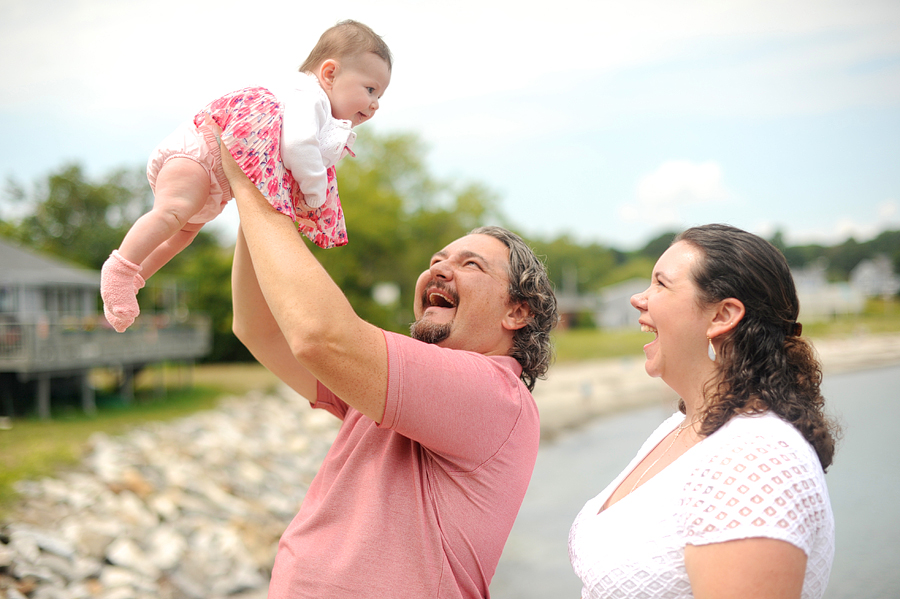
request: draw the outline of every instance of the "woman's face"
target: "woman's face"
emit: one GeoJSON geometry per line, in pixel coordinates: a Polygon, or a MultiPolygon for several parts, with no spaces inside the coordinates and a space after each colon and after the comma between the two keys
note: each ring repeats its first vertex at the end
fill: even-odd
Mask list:
{"type": "Polygon", "coordinates": [[[683,395],[696,387],[697,377],[707,377],[712,364],[707,355],[707,333],[714,310],[701,308],[698,298],[698,289],[691,274],[693,269],[699,265],[703,257],[701,250],[690,243],[681,241],[674,244],[660,257],[653,270],[650,287],[643,292],[632,296],[631,303],[640,313],[639,321],[642,331],[655,333],[655,339],[643,347],[646,358],[645,369],[650,376],[662,378],[669,386],[683,395]]]}

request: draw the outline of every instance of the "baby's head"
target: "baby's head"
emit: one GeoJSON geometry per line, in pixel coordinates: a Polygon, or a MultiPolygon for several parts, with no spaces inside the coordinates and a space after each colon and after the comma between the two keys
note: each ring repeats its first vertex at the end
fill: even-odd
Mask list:
{"type": "Polygon", "coordinates": [[[369,27],[356,21],[346,20],[339,23],[325,31],[299,70],[315,75],[330,101],[333,116],[338,119],[349,120],[354,127],[370,119],[379,108],[379,100],[390,82],[392,58],[389,48],[380,37],[369,27]]]}

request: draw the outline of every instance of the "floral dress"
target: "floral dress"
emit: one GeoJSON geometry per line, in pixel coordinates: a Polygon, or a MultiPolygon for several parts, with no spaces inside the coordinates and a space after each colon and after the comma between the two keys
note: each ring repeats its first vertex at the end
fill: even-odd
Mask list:
{"type": "MultiPolygon", "coordinates": [[[[210,115],[222,131],[222,140],[240,167],[257,188],[276,210],[292,218],[299,230],[318,246],[326,249],[347,244],[347,236],[342,209],[338,193],[335,166],[328,166],[326,200],[319,208],[313,208],[306,204],[298,183],[281,160],[281,138],[283,115],[283,106],[267,88],[249,87],[231,93],[214,100],[194,117],[194,124],[212,146],[217,147],[215,135],[206,124],[206,115],[210,115]]],[[[227,197],[232,197],[221,163],[218,158],[215,174],[227,197]]]]}

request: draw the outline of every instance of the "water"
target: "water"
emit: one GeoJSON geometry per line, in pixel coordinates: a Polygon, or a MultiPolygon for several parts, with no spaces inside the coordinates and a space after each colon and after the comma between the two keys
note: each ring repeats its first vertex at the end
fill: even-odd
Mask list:
{"type": "MultiPolygon", "coordinates": [[[[836,555],[825,599],[890,599],[900,597],[900,400],[900,366],[827,376],[823,388],[829,412],[838,417],[845,431],[834,462],[826,477],[836,521],[836,555]]],[[[672,405],[650,407],[601,418],[582,429],[541,448],[533,478],[490,589],[493,599],[532,599],[579,598],[581,586],[568,561],[567,540],[569,527],[584,503],[599,492],[624,468],[650,433],[675,409],[672,405]]]]}

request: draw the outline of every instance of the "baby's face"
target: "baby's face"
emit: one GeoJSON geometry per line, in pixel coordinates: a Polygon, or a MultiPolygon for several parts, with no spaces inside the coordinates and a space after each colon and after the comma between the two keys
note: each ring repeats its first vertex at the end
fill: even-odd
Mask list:
{"type": "Polygon", "coordinates": [[[379,101],[390,82],[391,73],[386,62],[374,53],[368,52],[340,65],[330,83],[325,89],[331,102],[333,116],[338,119],[349,120],[354,127],[372,118],[379,107],[379,101]]]}

